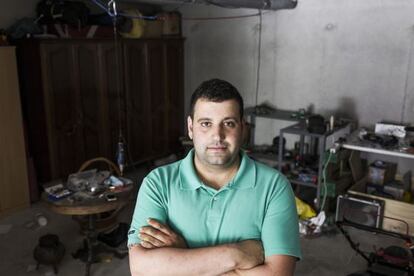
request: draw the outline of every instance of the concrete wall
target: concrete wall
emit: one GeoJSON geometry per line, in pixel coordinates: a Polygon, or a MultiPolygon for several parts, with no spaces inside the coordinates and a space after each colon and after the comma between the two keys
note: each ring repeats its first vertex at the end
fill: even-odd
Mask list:
{"type": "Polygon", "coordinates": [[[35,17],[36,12],[35,11],[36,4],[40,1],[38,0],[0,0],[0,28],[7,28],[17,20],[24,17],[35,17]]]}
{"type": "MultiPolygon", "coordinates": [[[[263,11],[259,86],[257,103],[267,102],[281,109],[290,109],[295,110],[313,105],[315,112],[328,116],[332,114],[358,119],[360,125],[369,126],[380,120],[400,121],[414,123],[414,17],[414,2],[410,0],[300,0],[295,10],[263,11]]],[[[183,20],[183,32],[186,39],[186,85],[186,106],[192,92],[200,82],[208,78],[217,77],[228,80],[238,87],[244,97],[247,106],[256,105],[256,75],[258,63],[259,16],[228,20],[183,20]]],[[[189,4],[181,8],[184,17],[205,17],[228,16],[257,13],[257,10],[239,9],[227,9],[211,6],[189,4]]],[[[258,122],[256,139],[258,143],[269,143],[276,134],[275,129],[281,125],[264,119],[258,122]]]]}

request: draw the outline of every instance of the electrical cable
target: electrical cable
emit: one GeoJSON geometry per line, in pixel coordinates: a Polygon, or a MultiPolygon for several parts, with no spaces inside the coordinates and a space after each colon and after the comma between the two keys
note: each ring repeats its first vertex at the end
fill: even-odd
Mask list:
{"type": "Polygon", "coordinates": [[[161,17],[153,16],[148,16],[136,15],[132,15],[125,13],[119,12],[121,13],[117,13],[121,16],[128,18],[135,19],[151,20],[155,21],[153,20],[159,20],[163,19],[161,17]]]}
{"type": "Polygon", "coordinates": [[[117,148],[116,153],[116,160],[122,175],[125,168],[127,158],[130,165],[136,168],[136,164],[132,159],[132,155],[128,146],[128,142],[123,135],[122,111],[124,111],[125,103],[121,94],[121,84],[120,80],[121,76],[120,65],[120,54],[118,38],[117,23],[117,17],[120,15],[130,18],[148,19],[153,20],[158,18],[154,16],[132,16],[128,14],[121,13],[117,12],[115,0],[108,1],[108,7],[106,7],[98,0],[92,0],[93,2],[105,11],[108,15],[112,17],[113,27],[114,43],[116,75],[115,77],[116,87],[118,99],[118,118],[119,132],[117,148]]]}
{"type": "Polygon", "coordinates": [[[114,44],[116,76],[115,77],[116,87],[118,99],[118,121],[119,133],[116,154],[116,160],[120,170],[122,176],[123,174],[126,163],[125,160],[125,140],[123,136],[123,132],[122,115],[124,103],[121,93],[121,89],[120,74],[121,74],[120,67],[120,61],[119,53],[120,55],[117,31],[117,18],[118,14],[115,0],[108,1],[108,6],[107,10],[108,14],[112,17],[113,25],[114,44]]]}
{"type": "MultiPolygon", "coordinates": [[[[327,195],[327,191],[326,174],[326,170],[332,156],[332,152],[330,150],[328,158],[324,165],[323,172],[322,170],[323,176],[323,182],[322,180],[324,192],[322,203],[320,207],[320,209],[322,212],[325,206],[327,195]]],[[[322,158],[321,156],[320,158],[322,158]]]]}
{"type": "Polygon", "coordinates": [[[106,12],[107,12],[107,8],[98,0],[91,0],[92,2],[106,12]]]}
{"type": "Polygon", "coordinates": [[[412,58],[412,52],[413,48],[414,36],[412,35],[411,34],[409,53],[409,57],[407,62],[407,66],[405,80],[404,89],[403,104],[401,112],[400,122],[404,124],[405,118],[406,103],[407,97],[408,87],[408,83],[410,75],[412,58]]]}
{"type": "Polygon", "coordinates": [[[90,0],[103,10],[110,16],[113,17],[120,16],[128,18],[137,19],[151,20],[155,20],[160,19],[156,16],[151,16],[133,15],[121,12],[117,12],[117,14],[116,16],[107,8],[105,6],[100,0],[90,0]]]}
{"type": "Polygon", "coordinates": [[[155,16],[135,16],[117,11],[116,6],[115,0],[110,0],[107,5],[107,7],[99,0],[90,0],[94,3],[108,14],[112,18],[113,28],[114,43],[115,59],[116,74],[115,79],[118,101],[118,120],[119,132],[118,141],[116,149],[116,160],[122,175],[125,168],[127,158],[130,165],[136,168],[135,164],[132,159],[132,155],[128,146],[128,142],[123,135],[123,131],[122,114],[124,112],[125,102],[123,99],[121,92],[121,84],[120,80],[121,76],[120,65],[120,54],[117,31],[117,17],[122,16],[130,18],[135,18],[149,20],[155,20],[159,18],[155,16]]]}
{"type": "Polygon", "coordinates": [[[258,44],[258,57],[257,55],[258,61],[256,75],[256,85],[255,102],[255,106],[259,105],[258,104],[258,97],[260,81],[260,77],[261,61],[261,53],[262,35],[262,19],[263,19],[261,10],[259,10],[259,25],[258,44]]]}
{"type": "Polygon", "coordinates": [[[119,54],[119,49],[117,31],[117,22],[116,15],[112,17],[113,19],[113,28],[114,42],[115,56],[116,76],[115,78],[116,82],[116,86],[118,98],[118,106],[119,110],[118,117],[118,123],[120,127],[119,132],[120,137],[122,134],[122,130],[121,125],[122,121],[121,116],[121,97],[120,78],[119,73],[120,75],[119,67],[120,69],[119,54]]]}
{"type": "MultiPolygon", "coordinates": [[[[404,220],[400,219],[387,216],[383,215],[383,219],[384,218],[397,221],[402,222],[404,225],[405,223],[406,229],[406,233],[405,233],[407,237],[409,237],[410,229],[408,222],[404,220]]],[[[378,216],[380,216],[379,214],[378,216]]]]}

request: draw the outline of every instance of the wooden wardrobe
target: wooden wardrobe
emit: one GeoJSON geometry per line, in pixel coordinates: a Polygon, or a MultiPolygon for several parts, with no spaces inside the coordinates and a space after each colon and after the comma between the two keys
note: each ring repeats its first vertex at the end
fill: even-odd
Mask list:
{"type": "Polygon", "coordinates": [[[97,39],[62,39],[26,40],[18,43],[18,56],[25,116],[28,122],[30,152],[34,160],[39,181],[44,182],[59,178],[65,179],[71,173],[76,172],[82,163],[91,158],[104,157],[114,161],[119,134],[119,130],[123,128],[123,135],[127,143],[128,163],[136,163],[167,155],[180,149],[179,138],[182,134],[184,125],[183,66],[183,38],[161,38],[159,39],[120,39],[116,48],[113,40],[97,39]]]}

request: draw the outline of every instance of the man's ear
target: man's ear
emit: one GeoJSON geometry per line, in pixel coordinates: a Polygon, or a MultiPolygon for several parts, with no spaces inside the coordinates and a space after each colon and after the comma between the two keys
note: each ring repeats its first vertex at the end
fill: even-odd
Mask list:
{"type": "Polygon", "coordinates": [[[188,135],[191,140],[193,139],[193,124],[191,116],[188,116],[187,119],[187,125],[188,131],[188,135]]]}
{"type": "Polygon", "coordinates": [[[245,131],[247,122],[245,118],[246,117],[242,117],[240,123],[242,133],[243,132],[245,131]]]}

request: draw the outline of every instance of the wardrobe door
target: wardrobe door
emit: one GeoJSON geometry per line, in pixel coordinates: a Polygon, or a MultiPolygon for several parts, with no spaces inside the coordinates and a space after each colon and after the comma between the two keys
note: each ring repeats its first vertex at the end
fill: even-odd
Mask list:
{"type": "Polygon", "coordinates": [[[101,90],[101,107],[103,119],[103,126],[102,133],[106,151],[106,158],[115,161],[116,156],[117,144],[120,132],[122,130],[122,135],[126,137],[125,114],[125,98],[123,90],[124,88],[123,77],[122,79],[123,71],[121,49],[117,48],[118,54],[118,62],[117,59],[115,47],[113,41],[99,43],[98,53],[99,59],[99,66],[100,70],[99,83],[101,90]]]}
{"type": "Polygon", "coordinates": [[[40,46],[43,88],[46,116],[47,134],[49,146],[50,166],[50,179],[60,178],[76,171],[85,159],[85,153],[83,145],[83,138],[82,123],[83,117],[76,73],[75,46],[71,43],[45,43],[40,46]]]}
{"type": "Polygon", "coordinates": [[[152,118],[154,111],[151,104],[152,91],[150,89],[150,75],[148,67],[147,44],[144,40],[124,40],[124,48],[123,57],[125,81],[125,95],[126,117],[127,140],[128,152],[130,156],[130,161],[135,162],[146,160],[151,158],[153,150],[153,131],[152,118]]]}
{"type": "Polygon", "coordinates": [[[183,39],[176,39],[174,40],[168,40],[164,43],[166,76],[165,79],[166,108],[167,112],[167,117],[166,128],[168,140],[168,150],[173,152],[179,150],[181,146],[179,142],[179,137],[183,135],[184,131],[184,120],[185,122],[184,113],[184,70],[183,39]]]}
{"type": "Polygon", "coordinates": [[[80,107],[81,125],[83,149],[85,161],[97,157],[104,157],[109,158],[113,157],[110,153],[108,139],[107,125],[106,120],[108,119],[107,112],[107,102],[105,98],[101,76],[101,71],[106,71],[105,67],[101,67],[100,54],[101,44],[97,42],[92,43],[86,42],[75,43],[75,65],[76,69],[75,72],[78,86],[76,90],[80,97],[80,107]]]}
{"type": "Polygon", "coordinates": [[[166,89],[166,79],[167,69],[165,66],[165,61],[164,42],[161,40],[152,40],[147,43],[148,74],[147,78],[150,97],[151,117],[148,118],[151,123],[152,129],[152,135],[151,154],[155,157],[166,155],[168,152],[168,124],[167,126],[168,118],[168,111],[166,89]]]}

